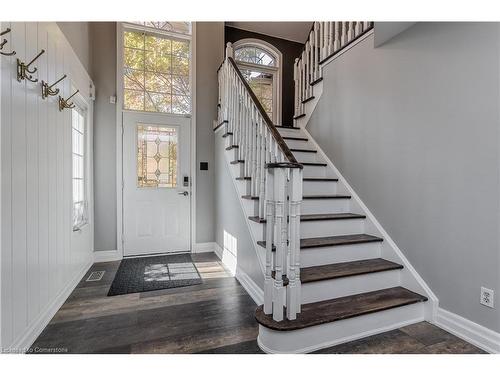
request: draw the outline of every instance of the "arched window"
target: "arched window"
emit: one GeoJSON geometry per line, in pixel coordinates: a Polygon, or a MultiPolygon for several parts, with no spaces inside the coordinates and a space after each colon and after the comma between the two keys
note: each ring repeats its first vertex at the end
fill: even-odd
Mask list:
{"type": "Polygon", "coordinates": [[[234,44],[234,55],[236,63],[265,110],[273,122],[278,125],[281,125],[281,67],[282,55],[275,47],[265,41],[254,39],[242,39],[234,44]]]}

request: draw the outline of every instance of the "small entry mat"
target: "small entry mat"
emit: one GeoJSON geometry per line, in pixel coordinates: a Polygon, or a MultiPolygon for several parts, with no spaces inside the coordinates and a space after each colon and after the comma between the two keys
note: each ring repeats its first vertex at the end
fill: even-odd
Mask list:
{"type": "Polygon", "coordinates": [[[190,254],[176,254],[174,255],[167,255],[147,257],[129,258],[122,260],[109,291],[107,296],[111,296],[134,293],[202,284],[202,280],[194,264],[190,254]]]}

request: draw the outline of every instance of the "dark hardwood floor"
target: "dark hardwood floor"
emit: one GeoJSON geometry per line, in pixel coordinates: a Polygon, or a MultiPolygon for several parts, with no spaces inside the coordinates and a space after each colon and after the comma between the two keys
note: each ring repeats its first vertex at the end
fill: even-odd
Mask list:
{"type": "MultiPolygon", "coordinates": [[[[120,262],[95,263],[89,271],[106,270],[103,280],[95,282],[86,282],[87,274],[31,347],[33,352],[110,353],[262,353],[256,343],[258,328],[254,315],[256,305],[240,284],[226,272],[218,258],[212,253],[192,255],[203,281],[201,285],[108,297],[107,293],[120,262]]],[[[482,353],[478,348],[428,323],[423,322],[378,335],[321,350],[317,353],[482,353]]]]}

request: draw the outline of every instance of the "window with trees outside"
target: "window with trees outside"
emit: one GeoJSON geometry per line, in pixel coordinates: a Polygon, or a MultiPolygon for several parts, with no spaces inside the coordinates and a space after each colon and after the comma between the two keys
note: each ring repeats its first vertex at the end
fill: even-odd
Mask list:
{"type": "Polygon", "coordinates": [[[266,112],[275,124],[280,124],[281,118],[281,110],[279,100],[280,74],[280,53],[272,46],[262,41],[252,40],[243,40],[236,43],[234,53],[235,60],[242,74],[247,81],[266,112]]]}
{"type": "Polygon", "coordinates": [[[135,22],[131,23],[124,23],[123,41],[124,103],[124,109],[129,110],[166,113],[183,115],[191,113],[190,49],[191,27],[190,22],[135,22]]]}
{"type": "Polygon", "coordinates": [[[73,207],[73,229],[78,229],[87,223],[88,219],[87,210],[87,199],[86,188],[87,184],[86,177],[86,165],[85,161],[86,155],[85,143],[86,133],[86,123],[85,112],[77,106],[72,109],[72,173],[73,207]]]}

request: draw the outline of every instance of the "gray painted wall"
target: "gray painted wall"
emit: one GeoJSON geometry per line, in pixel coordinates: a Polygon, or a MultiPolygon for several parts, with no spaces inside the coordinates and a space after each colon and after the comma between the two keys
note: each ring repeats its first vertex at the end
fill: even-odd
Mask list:
{"type": "Polygon", "coordinates": [[[479,304],[480,286],[495,288],[500,296],[499,215],[499,25],[491,23],[419,23],[377,48],[373,47],[372,36],[326,66],[323,94],[307,128],[402,250],[419,273],[437,295],[443,308],[496,331],[500,331],[500,315],[497,309],[490,309],[479,304]]]}
{"type": "Polygon", "coordinates": [[[215,134],[215,223],[216,243],[227,252],[231,253],[236,257],[238,267],[242,270],[262,289],[264,284],[264,275],[261,268],[245,218],[245,214],[243,210],[226,161],[224,156],[225,150],[225,138],[222,138],[223,130],[221,127],[215,134]],[[233,245],[224,243],[225,233],[227,238],[235,237],[236,241],[236,249],[232,249],[233,245]]]}
{"type": "Polygon", "coordinates": [[[96,99],[94,103],[94,229],[94,250],[117,250],[116,181],[116,104],[110,104],[109,97],[116,94],[116,22],[94,22],[90,24],[92,47],[92,75],[96,90],[96,99]]]}
{"type": "MultiPolygon", "coordinates": [[[[95,202],[95,235],[94,246],[96,251],[117,249],[116,237],[117,233],[116,221],[116,106],[109,103],[109,97],[116,94],[116,22],[96,22],[90,24],[92,53],[92,75],[96,88],[96,98],[94,116],[94,180],[95,202]]],[[[197,99],[196,108],[197,118],[196,131],[197,201],[196,214],[197,242],[211,242],[215,241],[214,226],[214,137],[212,129],[212,120],[216,119],[217,103],[217,69],[223,58],[224,31],[222,22],[199,22],[197,27],[196,75],[197,83],[197,99]],[[209,171],[199,171],[199,161],[209,161],[209,171]]]]}
{"type": "Polygon", "coordinates": [[[90,74],[91,68],[91,57],[90,34],[90,29],[89,22],[57,22],[58,27],[59,27],[67,39],[88,73],[90,74]]]}
{"type": "Polygon", "coordinates": [[[224,57],[224,22],[198,22],[196,26],[196,126],[196,181],[197,186],[196,193],[197,204],[196,209],[196,243],[215,242],[214,207],[214,181],[215,177],[213,120],[217,120],[217,109],[218,91],[217,70],[224,57]],[[209,170],[201,171],[199,167],[202,161],[208,162],[209,170]]]}

